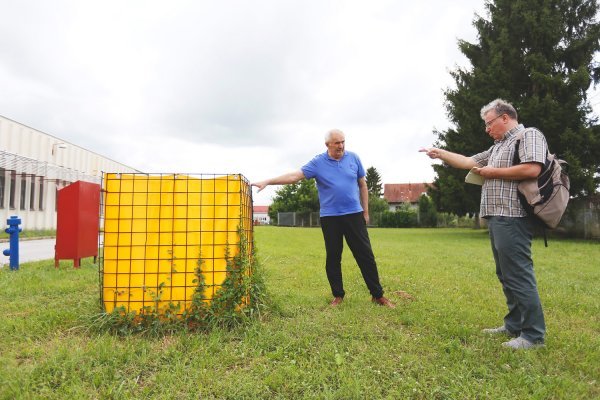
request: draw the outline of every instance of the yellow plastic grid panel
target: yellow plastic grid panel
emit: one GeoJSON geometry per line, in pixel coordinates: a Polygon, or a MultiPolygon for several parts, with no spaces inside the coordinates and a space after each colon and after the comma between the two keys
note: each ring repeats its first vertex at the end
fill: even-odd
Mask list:
{"type": "Polygon", "coordinates": [[[231,258],[239,253],[240,238],[239,228],[244,232],[245,244],[250,255],[253,234],[251,192],[248,181],[241,175],[120,174],[104,173],[103,178],[103,254],[101,260],[101,297],[106,313],[121,305],[128,311],[138,312],[145,307],[158,307],[159,312],[167,307],[169,303],[182,305],[181,312],[190,305],[197,286],[196,270],[201,260],[204,281],[206,286],[205,297],[209,301],[226,278],[227,250],[231,258]]]}

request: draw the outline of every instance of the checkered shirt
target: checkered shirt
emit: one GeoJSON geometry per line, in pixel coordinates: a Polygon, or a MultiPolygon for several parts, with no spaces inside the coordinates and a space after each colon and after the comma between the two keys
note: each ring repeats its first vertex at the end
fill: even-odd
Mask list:
{"type": "MultiPolygon", "coordinates": [[[[547,156],[548,146],[544,136],[537,128],[526,128],[520,124],[507,132],[502,140],[495,141],[494,145],[487,150],[471,157],[479,167],[490,166],[498,168],[505,168],[513,165],[516,138],[516,134],[523,129],[523,138],[519,146],[519,157],[521,163],[532,162],[544,163],[547,156]]],[[[490,216],[523,217],[527,215],[518,198],[517,186],[519,181],[500,179],[486,179],[483,183],[480,207],[480,216],[485,217],[490,216]]]]}

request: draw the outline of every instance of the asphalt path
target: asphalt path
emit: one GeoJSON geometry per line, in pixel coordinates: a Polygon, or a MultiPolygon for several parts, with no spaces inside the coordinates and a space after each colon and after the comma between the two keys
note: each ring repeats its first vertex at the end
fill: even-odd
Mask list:
{"type": "MultiPolygon", "coordinates": [[[[54,261],[56,238],[49,238],[45,239],[37,239],[19,240],[19,264],[33,261],[48,260],[54,261]]],[[[10,246],[9,242],[3,240],[0,244],[0,267],[9,265],[10,261],[9,256],[4,256],[3,251],[9,248],[10,246]]],[[[100,235],[100,240],[103,241],[103,235],[100,235]]]]}
{"type": "MultiPolygon", "coordinates": [[[[54,253],[56,238],[52,238],[51,239],[19,240],[19,264],[32,261],[45,260],[54,260],[54,253]]],[[[5,256],[2,252],[10,247],[9,242],[2,242],[0,245],[0,265],[9,265],[9,256],[5,256]]]]}

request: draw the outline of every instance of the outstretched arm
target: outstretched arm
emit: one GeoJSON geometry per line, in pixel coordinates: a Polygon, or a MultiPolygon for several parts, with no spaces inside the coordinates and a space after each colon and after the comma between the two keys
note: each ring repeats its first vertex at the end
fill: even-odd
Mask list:
{"type": "Polygon", "coordinates": [[[258,192],[259,192],[269,185],[275,185],[288,184],[295,183],[306,178],[301,170],[290,172],[277,177],[272,178],[250,184],[254,186],[258,187],[258,192]]]}
{"type": "Polygon", "coordinates": [[[461,169],[470,169],[476,166],[475,162],[472,158],[468,157],[442,149],[431,147],[433,148],[422,148],[418,151],[425,152],[431,159],[440,159],[448,164],[453,167],[461,169]]]}

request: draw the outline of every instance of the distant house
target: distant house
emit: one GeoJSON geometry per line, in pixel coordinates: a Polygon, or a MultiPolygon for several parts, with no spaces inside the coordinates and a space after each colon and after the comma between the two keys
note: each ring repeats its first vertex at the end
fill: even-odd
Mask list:
{"type": "Polygon", "coordinates": [[[388,203],[390,211],[394,211],[402,205],[407,203],[417,208],[420,196],[427,193],[427,188],[432,184],[424,183],[406,183],[404,184],[384,184],[384,198],[388,203]]]}
{"type": "Polygon", "coordinates": [[[268,214],[269,208],[269,206],[253,206],[253,216],[254,224],[257,225],[266,225],[270,224],[270,218],[268,214]]]}

